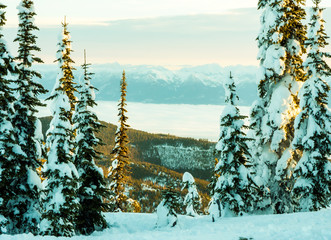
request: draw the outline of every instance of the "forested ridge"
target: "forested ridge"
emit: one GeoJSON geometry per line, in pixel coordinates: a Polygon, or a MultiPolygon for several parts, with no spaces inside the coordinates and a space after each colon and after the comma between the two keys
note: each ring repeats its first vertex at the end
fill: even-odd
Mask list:
{"type": "MultiPolygon", "coordinates": [[[[197,187],[201,194],[203,206],[201,210],[202,212],[209,202],[208,191],[208,180],[211,176],[214,163],[213,154],[213,150],[215,143],[202,139],[185,138],[172,135],[162,134],[155,134],[129,128],[128,135],[130,140],[129,147],[130,158],[132,161],[130,165],[132,173],[128,180],[132,185],[129,189],[131,197],[140,203],[142,212],[153,212],[160,198],[161,191],[169,180],[174,181],[177,185],[176,191],[181,192],[181,188],[182,174],[186,171],[190,171],[195,178],[197,187]],[[176,147],[193,148],[201,149],[201,151],[209,151],[211,156],[209,159],[201,159],[198,153],[195,159],[190,159],[190,165],[195,163],[198,167],[199,162],[204,162],[209,161],[209,169],[191,169],[192,166],[187,166],[187,168],[171,169],[161,165],[161,161],[157,152],[148,157],[145,153],[150,151],[155,146],[166,146],[164,145],[176,147]]],[[[111,164],[111,152],[114,146],[114,137],[117,126],[113,124],[101,121],[103,126],[100,132],[95,135],[100,138],[104,144],[97,147],[97,150],[102,153],[102,158],[96,160],[96,164],[103,169],[105,176],[111,164]]],[[[49,126],[52,117],[42,117],[40,120],[42,124],[42,130],[44,137],[49,126]]],[[[184,159],[178,158],[178,162],[184,159]]],[[[185,191],[182,194],[184,197],[185,191]]]]}

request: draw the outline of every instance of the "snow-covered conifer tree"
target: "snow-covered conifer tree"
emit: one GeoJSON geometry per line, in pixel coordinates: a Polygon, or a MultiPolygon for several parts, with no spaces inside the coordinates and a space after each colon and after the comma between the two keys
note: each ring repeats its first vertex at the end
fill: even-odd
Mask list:
{"type": "Polygon", "coordinates": [[[15,219],[17,214],[25,213],[24,209],[17,208],[13,209],[10,209],[6,206],[15,198],[15,194],[12,189],[13,185],[12,184],[18,181],[18,176],[15,175],[16,171],[14,163],[21,159],[26,157],[18,144],[14,128],[12,124],[12,119],[14,114],[13,103],[17,100],[14,96],[13,90],[11,87],[12,81],[10,78],[19,73],[17,66],[7,48],[2,31],[6,21],[5,14],[5,10],[6,6],[0,3],[0,233],[16,233],[20,227],[11,219],[15,219]]]}
{"type": "Polygon", "coordinates": [[[259,81],[259,99],[255,104],[252,110],[251,117],[251,125],[254,131],[253,136],[256,136],[256,142],[253,147],[258,151],[253,152],[253,165],[258,167],[255,171],[257,176],[261,176],[259,185],[269,187],[271,195],[272,205],[275,213],[291,212],[290,190],[294,181],[290,179],[299,156],[296,151],[291,151],[290,147],[294,132],[293,126],[295,117],[299,113],[297,93],[300,87],[300,82],[305,79],[302,63],[302,55],[305,51],[304,42],[306,38],[306,29],[301,20],[305,17],[305,12],[303,8],[304,0],[259,0],[259,8],[263,10],[261,18],[261,29],[258,39],[259,50],[258,59],[260,60],[259,81]]]}
{"type": "Polygon", "coordinates": [[[12,186],[12,191],[15,193],[7,206],[11,211],[19,211],[18,215],[13,213],[11,218],[12,228],[11,232],[20,233],[26,233],[31,232],[35,234],[39,232],[38,226],[40,221],[40,200],[41,182],[36,169],[41,166],[40,162],[42,151],[42,139],[41,124],[39,120],[35,115],[38,110],[36,108],[43,105],[38,98],[38,95],[45,93],[46,91],[41,84],[37,82],[35,78],[41,78],[41,75],[33,69],[33,63],[42,63],[42,60],[34,55],[33,51],[40,51],[40,48],[36,46],[36,36],[32,33],[38,29],[34,24],[34,18],[35,14],[33,1],[29,0],[22,0],[18,6],[19,14],[19,26],[17,38],[13,40],[19,43],[18,55],[16,59],[20,71],[16,83],[19,96],[14,104],[15,114],[12,121],[16,132],[17,138],[21,148],[25,156],[12,162],[15,170],[14,176],[20,176],[13,179],[12,186]]]}
{"type": "Polygon", "coordinates": [[[294,148],[303,152],[302,156],[295,169],[294,174],[295,183],[292,192],[292,197],[296,211],[315,211],[330,206],[331,196],[330,190],[331,184],[331,162],[330,158],[331,150],[331,116],[330,111],[327,106],[327,99],[330,88],[324,78],[331,76],[331,69],[326,62],[324,58],[330,58],[331,54],[321,51],[328,44],[326,41],[327,37],[324,26],[324,21],[322,17],[322,10],[319,6],[320,0],[313,0],[315,5],[311,10],[311,16],[309,26],[307,45],[309,50],[305,65],[308,71],[307,76],[308,77],[300,91],[300,105],[301,111],[295,120],[295,134],[293,142],[294,148]]]}
{"type": "MultiPolygon", "coordinates": [[[[251,179],[248,167],[249,165],[246,156],[249,156],[248,148],[246,143],[248,139],[243,131],[245,127],[244,122],[245,116],[240,115],[239,110],[236,106],[238,99],[234,82],[230,73],[230,77],[225,81],[226,102],[227,104],[221,116],[220,127],[220,137],[215,149],[218,162],[215,167],[215,176],[219,176],[215,185],[214,194],[211,201],[210,208],[215,208],[219,203],[220,205],[221,217],[232,216],[237,216],[243,213],[251,211],[251,205],[254,199],[252,193],[253,183],[251,179]]],[[[209,211],[213,213],[214,217],[217,215],[213,209],[209,211]]]]}
{"type": "Polygon", "coordinates": [[[182,190],[187,189],[188,191],[184,199],[184,204],[186,207],[186,214],[193,217],[197,216],[199,211],[200,211],[201,205],[201,199],[196,187],[195,181],[193,177],[190,173],[186,172],[183,174],[183,178],[182,181],[184,186],[183,186],[182,190]]]}
{"type": "Polygon", "coordinates": [[[175,190],[174,184],[172,182],[168,182],[166,189],[162,192],[163,199],[157,207],[157,220],[156,227],[173,227],[177,225],[177,220],[178,222],[176,210],[178,207],[179,198],[178,194],[175,190]]]}
{"type": "Polygon", "coordinates": [[[73,71],[75,68],[71,65],[75,63],[74,62],[71,57],[71,52],[73,51],[71,45],[72,41],[69,39],[71,38],[70,33],[68,30],[68,23],[66,22],[66,18],[65,18],[63,23],[62,24],[63,28],[63,32],[62,33],[61,38],[58,44],[59,48],[57,52],[57,58],[56,62],[61,65],[60,66],[63,75],[61,81],[63,85],[63,88],[69,99],[70,104],[71,108],[71,111],[67,112],[69,121],[72,123],[72,115],[75,109],[75,105],[76,99],[74,95],[75,91],[76,91],[75,86],[73,71]]]}
{"type": "Polygon", "coordinates": [[[129,160],[128,156],[129,152],[127,145],[129,142],[127,133],[129,126],[126,122],[128,118],[126,115],[126,88],[127,84],[126,82],[125,71],[123,71],[121,82],[121,97],[118,106],[119,114],[118,112],[119,120],[119,125],[115,134],[115,146],[112,152],[113,156],[112,163],[108,176],[109,180],[110,180],[111,202],[113,205],[114,211],[122,211],[126,210],[127,200],[128,197],[124,194],[126,181],[129,173],[129,160]]]}
{"type": "MultiPolygon", "coordinates": [[[[58,60],[59,68],[61,69],[52,92],[48,100],[52,100],[51,107],[51,111],[53,114],[53,118],[50,124],[50,128],[47,132],[47,137],[46,146],[49,150],[47,157],[47,162],[44,167],[44,176],[47,178],[44,180],[45,188],[44,193],[45,195],[43,203],[44,211],[42,215],[41,230],[42,235],[64,236],[69,237],[75,235],[75,226],[80,206],[77,196],[78,184],[78,173],[74,164],[73,145],[74,135],[70,119],[72,109],[70,100],[68,96],[72,96],[74,92],[68,93],[66,75],[62,67],[67,59],[59,57],[58,60]]],[[[66,51],[62,51],[63,45],[59,44],[61,52],[66,57],[66,51]]],[[[63,31],[63,38],[67,38],[66,31],[63,31]]],[[[63,24],[64,28],[67,24],[63,24]]]]}
{"type": "Polygon", "coordinates": [[[90,64],[86,64],[86,54],[84,57],[85,60],[82,66],[84,73],[82,82],[78,88],[79,95],[75,112],[73,116],[74,128],[76,132],[76,146],[75,163],[79,176],[79,181],[80,185],[78,191],[78,196],[81,207],[80,209],[76,228],[78,233],[85,234],[90,234],[96,230],[102,230],[106,228],[107,224],[104,216],[102,213],[102,209],[107,210],[108,205],[103,202],[103,198],[107,198],[109,195],[102,169],[96,166],[94,160],[100,158],[100,153],[95,150],[96,146],[101,143],[101,140],[95,136],[95,132],[98,132],[102,126],[97,117],[90,109],[96,105],[94,92],[95,88],[90,83],[90,79],[93,74],[88,71],[90,64]]]}

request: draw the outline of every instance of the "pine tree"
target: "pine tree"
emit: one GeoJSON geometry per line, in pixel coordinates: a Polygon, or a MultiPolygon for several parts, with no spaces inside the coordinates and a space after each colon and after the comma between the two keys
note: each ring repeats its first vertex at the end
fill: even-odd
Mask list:
{"type": "Polygon", "coordinates": [[[128,158],[129,151],[127,145],[129,142],[127,132],[130,126],[126,123],[128,118],[126,115],[127,110],[125,109],[126,105],[126,88],[127,84],[126,82],[125,71],[123,71],[121,83],[121,97],[118,106],[119,114],[118,112],[119,120],[119,125],[115,134],[115,146],[112,152],[114,156],[112,160],[112,165],[110,169],[108,177],[110,181],[111,201],[114,206],[114,211],[125,211],[127,203],[127,196],[124,194],[125,190],[125,186],[127,183],[127,178],[129,174],[129,156],[128,158]]]}
{"type": "Polygon", "coordinates": [[[106,228],[107,224],[104,216],[102,213],[102,209],[107,210],[108,205],[103,202],[103,198],[109,197],[109,192],[106,187],[106,183],[102,169],[96,166],[94,159],[100,159],[100,153],[95,150],[95,147],[101,144],[101,140],[95,136],[95,132],[98,132],[102,127],[97,117],[90,109],[96,105],[94,92],[96,89],[90,84],[91,76],[94,74],[89,72],[89,66],[91,65],[86,63],[86,55],[84,56],[85,61],[82,66],[84,73],[84,78],[81,84],[78,88],[79,96],[76,106],[75,112],[73,116],[74,126],[76,133],[76,146],[75,163],[79,176],[80,185],[78,191],[78,196],[81,207],[79,213],[77,225],[77,232],[87,235],[97,230],[102,230],[106,228]]]}
{"type": "Polygon", "coordinates": [[[259,165],[256,175],[263,176],[262,183],[270,188],[272,204],[275,213],[290,212],[292,208],[290,197],[290,190],[293,185],[292,173],[300,154],[290,148],[294,133],[294,119],[299,112],[297,95],[300,87],[300,82],[305,81],[305,75],[302,63],[302,55],[305,51],[304,42],[306,38],[306,27],[301,23],[305,16],[305,12],[303,8],[305,0],[259,0],[259,8],[263,10],[261,21],[262,24],[261,31],[258,37],[260,68],[258,76],[260,81],[259,86],[259,100],[252,110],[252,127],[257,140],[255,146],[259,146],[258,152],[253,154],[255,166],[259,165]]]}
{"type": "Polygon", "coordinates": [[[169,181],[165,190],[163,190],[162,195],[163,199],[157,207],[157,221],[156,226],[159,227],[173,227],[177,225],[177,214],[175,209],[178,209],[179,196],[177,192],[175,191],[175,187],[173,183],[169,181]]]}
{"type": "MultiPolygon", "coordinates": [[[[215,149],[216,155],[218,158],[218,162],[215,167],[215,176],[219,176],[215,185],[214,193],[210,206],[214,208],[220,203],[221,217],[242,215],[243,213],[251,211],[251,205],[254,199],[253,192],[253,182],[250,176],[249,169],[249,163],[246,156],[249,156],[248,148],[246,143],[249,139],[245,135],[242,128],[245,128],[244,122],[245,116],[240,115],[239,110],[236,106],[238,99],[234,82],[230,73],[230,76],[225,83],[226,101],[227,105],[223,111],[221,118],[221,122],[220,137],[215,149]]],[[[215,218],[217,215],[213,209],[212,211],[215,218]]]]}
{"type": "Polygon", "coordinates": [[[71,108],[71,111],[67,112],[68,116],[68,118],[72,124],[72,113],[74,112],[75,108],[75,103],[76,99],[74,95],[75,91],[76,91],[75,86],[73,71],[75,68],[71,65],[75,63],[74,62],[70,56],[72,51],[71,45],[72,41],[70,39],[70,33],[68,30],[68,22],[67,24],[66,19],[65,17],[63,24],[62,22],[63,29],[62,36],[62,40],[58,43],[59,49],[57,52],[57,60],[54,62],[58,62],[62,71],[62,79],[60,80],[63,85],[63,88],[69,99],[70,104],[71,108]]]}
{"type": "Polygon", "coordinates": [[[184,204],[186,207],[186,215],[194,217],[199,215],[198,212],[200,211],[201,205],[201,199],[197,190],[194,178],[193,177],[190,173],[186,172],[183,175],[183,186],[182,190],[185,189],[188,191],[184,199],[184,204]]]}
{"type": "Polygon", "coordinates": [[[331,152],[331,115],[327,105],[327,99],[330,88],[324,78],[331,76],[331,69],[326,62],[324,58],[330,58],[331,54],[321,51],[328,44],[326,40],[328,38],[324,26],[324,21],[322,17],[322,10],[319,6],[320,0],[313,0],[315,5],[311,10],[311,17],[309,25],[308,38],[306,42],[309,49],[308,55],[305,64],[308,70],[307,79],[300,92],[300,107],[302,110],[295,120],[295,136],[293,142],[294,148],[304,152],[295,169],[294,176],[295,183],[292,192],[292,197],[296,211],[315,211],[330,206],[331,202],[331,194],[330,190],[331,184],[331,159],[329,159],[331,152]]]}
{"type": "Polygon", "coordinates": [[[16,83],[19,96],[17,100],[14,104],[15,114],[13,119],[13,123],[19,144],[25,156],[12,162],[15,170],[14,176],[20,176],[13,179],[12,190],[15,194],[6,207],[12,210],[11,216],[12,228],[11,232],[20,233],[26,233],[30,232],[37,234],[39,230],[38,227],[40,220],[40,201],[41,181],[38,175],[37,170],[41,165],[40,161],[42,153],[42,142],[43,138],[41,130],[41,124],[39,120],[35,115],[38,110],[36,108],[43,105],[38,98],[38,95],[46,92],[42,85],[37,82],[35,78],[41,78],[40,74],[31,68],[34,63],[42,63],[42,60],[34,55],[34,51],[41,51],[36,45],[36,36],[32,33],[38,29],[34,24],[34,18],[35,14],[33,1],[29,0],[22,0],[18,6],[19,12],[19,26],[17,38],[13,40],[19,43],[18,55],[16,59],[18,63],[18,67],[20,71],[16,83]],[[17,209],[19,210],[19,214],[16,213],[17,209]]]}
{"type": "MultiPolygon", "coordinates": [[[[73,87],[68,94],[67,84],[72,78],[63,71],[63,66],[66,65],[67,55],[67,51],[62,51],[63,57],[58,60],[60,69],[61,69],[52,92],[48,100],[52,100],[51,109],[53,116],[47,135],[46,146],[49,150],[47,157],[47,162],[45,166],[44,176],[46,177],[44,195],[45,195],[43,203],[44,211],[42,215],[41,230],[41,235],[50,235],[72,237],[75,233],[75,226],[80,206],[77,196],[78,184],[78,173],[74,163],[73,151],[74,147],[73,141],[74,137],[70,117],[72,114],[72,107],[70,98],[68,96],[73,96],[73,87]],[[69,80],[65,79],[68,75],[69,80]]],[[[60,49],[67,49],[67,47],[59,44],[60,49]]],[[[67,34],[65,30],[62,38],[67,38],[67,34]]],[[[67,24],[63,24],[64,28],[67,24]]]]}
{"type": "Polygon", "coordinates": [[[14,233],[14,227],[19,227],[13,225],[16,224],[12,221],[13,215],[16,211],[20,213],[22,209],[9,209],[6,205],[10,205],[15,196],[12,187],[14,182],[17,181],[17,175],[15,175],[15,168],[13,165],[14,162],[25,157],[25,155],[18,144],[14,128],[12,124],[12,118],[14,114],[13,103],[17,100],[14,96],[13,89],[11,88],[13,80],[10,79],[11,75],[15,75],[19,73],[17,66],[14,62],[14,58],[10,54],[5,43],[2,31],[6,21],[5,14],[5,10],[6,6],[0,3],[0,131],[0,194],[0,233],[14,233]]]}

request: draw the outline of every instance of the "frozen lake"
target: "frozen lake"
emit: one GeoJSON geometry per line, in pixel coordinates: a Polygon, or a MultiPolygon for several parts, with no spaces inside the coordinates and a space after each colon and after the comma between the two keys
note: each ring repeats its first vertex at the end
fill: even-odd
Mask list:
{"type": "MultiPolygon", "coordinates": [[[[220,115],[224,107],[220,105],[200,105],[178,104],[151,104],[145,103],[127,102],[128,118],[128,123],[132,128],[152,133],[159,133],[176,135],[177,136],[207,139],[214,141],[218,141],[219,131],[219,125],[220,115]]],[[[98,116],[100,120],[116,124],[118,120],[117,102],[101,101],[97,101],[98,105],[93,110],[98,116]]],[[[41,108],[38,116],[51,116],[50,111],[46,108],[41,108]]],[[[250,107],[239,107],[242,115],[248,115],[250,107]]]]}

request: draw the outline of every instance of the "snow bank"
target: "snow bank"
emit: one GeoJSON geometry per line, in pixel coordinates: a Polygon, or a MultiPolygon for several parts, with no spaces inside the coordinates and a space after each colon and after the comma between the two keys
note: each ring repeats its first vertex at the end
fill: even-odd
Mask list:
{"type": "Polygon", "coordinates": [[[1,235],[1,240],[62,240],[67,239],[78,240],[102,240],[106,239],[137,240],[152,240],[156,239],[161,240],[195,240],[210,239],[237,240],[241,237],[256,240],[281,240],[279,239],[294,240],[331,239],[331,233],[330,229],[331,223],[331,209],[316,212],[274,215],[249,216],[220,219],[218,222],[211,222],[210,216],[200,216],[195,218],[179,215],[178,225],[173,228],[166,227],[164,228],[156,228],[155,225],[157,218],[157,214],[123,213],[106,213],[106,217],[111,227],[101,232],[97,232],[88,237],[84,236],[78,236],[70,238],[58,237],[60,238],[36,236],[35,238],[32,234],[24,234],[12,236],[5,235],[1,235]]]}

